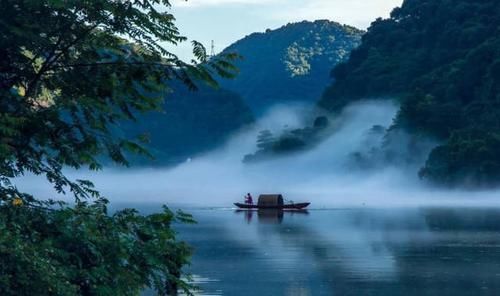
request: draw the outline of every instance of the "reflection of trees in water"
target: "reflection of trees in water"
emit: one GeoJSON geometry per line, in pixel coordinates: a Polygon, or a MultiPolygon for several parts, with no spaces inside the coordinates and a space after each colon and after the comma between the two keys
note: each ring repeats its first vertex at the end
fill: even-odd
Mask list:
{"type": "MultiPolygon", "coordinates": [[[[385,290],[384,286],[391,288],[391,278],[395,272],[391,254],[383,244],[383,232],[388,229],[399,227],[403,224],[415,229],[419,224],[421,229],[423,224],[413,221],[406,215],[400,215],[399,219],[404,218],[398,223],[393,222],[395,217],[360,211],[340,211],[338,212],[330,212],[326,219],[317,221],[325,225],[312,224],[308,221],[303,219],[289,223],[285,214],[283,226],[279,227],[258,227],[259,233],[262,237],[272,239],[278,238],[284,248],[293,247],[298,254],[296,257],[301,259],[296,262],[296,268],[305,271],[292,280],[307,287],[314,295],[319,294],[330,295],[334,293],[340,295],[359,295],[359,291],[385,290]],[[304,276],[312,272],[317,273],[319,278],[311,280],[304,276]],[[375,232],[379,233],[373,240],[373,235],[366,235],[375,232]],[[340,230],[340,234],[336,233],[336,229],[340,230]],[[372,274],[379,271],[380,275],[372,274]],[[353,289],[354,284],[357,288],[353,289]]],[[[322,213],[313,211],[314,216],[322,213]]]]}
{"type": "Polygon", "coordinates": [[[422,210],[421,214],[429,228],[430,235],[427,240],[414,240],[404,245],[394,248],[399,271],[398,285],[395,294],[416,295],[497,295],[500,290],[500,211],[493,209],[467,209],[430,209],[422,210]]]}
{"type": "MultiPolygon", "coordinates": [[[[212,229],[199,229],[201,233],[211,237],[200,240],[199,249],[202,255],[195,264],[206,271],[202,274],[222,280],[211,287],[220,287],[229,295],[310,295],[494,295],[500,290],[498,278],[500,271],[500,211],[423,209],[419,210],[373,210],[311,211],[309,216],[284,212],[282,217],[253,212],[249,226],[245,221],[247,213],[238,213],[240,224],[232,220],[225,220],[225,230],[221,231],[220,224],[211,224],[212,229]]],[[[200,222],[200,227],[210,226],[200,222]]]]}
{"type": "MultiPolygon", "coordinates": [[[[493,295],[494,291],[500,291],[500,235],[500,218],[499,211],[470,210],[435,210],[406,211],[402,214],[394,215],[385,211],[355,211],[348,214],[327,233],[330,239],[325,239],[325,233],[307,224],[289,224],[276,228],[259,228],[261,234],[265,236],[273,235],[281,240],[285,246],[295,246],[307,262],[308,258],[314,262],[313,267],[328,285],[329,292],[339,295],[362,295],[375,293],[381,295],[493,295]],[[356,241],[349,251],[345,236],[335,236],[335,226],[360,234],[365,240],[356,241]],[[392,270],[383,270],[384,266],[373,265],[378,258],[383,257],[393,265],[385,265],[392,270]],[[357,256],[348,253],[366,250],[371,247],[371,256],[357,256]],[[364,263],[366,270],[361,270],[364,263]],[[353,262],[361,260],[365,262],[353,262]]],[[[305,280],[304,285],[310,285],[305,280]]]]}

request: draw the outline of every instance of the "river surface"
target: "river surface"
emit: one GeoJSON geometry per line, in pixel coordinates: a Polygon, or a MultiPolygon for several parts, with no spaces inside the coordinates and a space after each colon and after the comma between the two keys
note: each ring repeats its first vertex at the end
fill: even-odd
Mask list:
{"type": "Polygon", "coordinates": [[[464,208],[415,208],[369,209],[357,209],[313,210],[298,213],[284,212],[239,212],[232,209],[194,209],[189,211],[199,223],[195,225],[178,225],[179,236],[194,248],[193,264],[186,270],[193,275],[194,282],[200,289],[197,295],[420,295],[500,295],[500,209],[464,208]]]}

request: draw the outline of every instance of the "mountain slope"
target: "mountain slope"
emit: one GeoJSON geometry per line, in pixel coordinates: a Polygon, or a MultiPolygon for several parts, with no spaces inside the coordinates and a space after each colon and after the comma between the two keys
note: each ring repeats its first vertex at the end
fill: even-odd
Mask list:
{"type": "MultiPolygon", "coordinates": [[[[259,115],[274,104],[298,101],[314,103],[320,97],[321,91],[331,81],[329,73],[334,65],[348,57],[350,51],[359,44],[362,32],[354,28],[327,21],[292,23],[276,30],[269,30],[264,33],[254,33],[228,47],[224,52],[236,52],[243,56],[243,60],[235,62],[241,73],[234,79],[219,79],[221,89],[217,90],[202,86],[197,92],[192,92],[179,85],[173,86],[173,93],[167,96],[164,108],[166,113],[148,114],[140,117],[137,125],[128,125],[124,127],[124,133],[133,135],[147,132],[151,141],[149,148],[156,158],[154,165],[175,164],[221,145],[231,134],[253,121],[254,114],[259,115]]],[[[152,164],[143,160],[138,161],[143,164],[152,164]]]]}
{"type": "Polygon", "coordinates": [[[326,109],[336,112],[352,101],[367,98],[394,96],[400,99],[402,106],[393,129],[401,128],[410,132],[418,140],[422,136],[431,136],[438,139],[442,144],[433,150],[420,173],[422,177],[444,184],[490,185],[500,183],[500,2],[496,0],[406,0],[401,7],[394,10],[389,19],[375,21],[363,38],[362,43],[351,55],[347,62],[336,67],[333,73],[337,81],[326,90],[320,103],[326,109]]]}
{"type": "Polygon", "coordinates": [[[230,135],[247,125],[253,122],[253,115],[239,95],[223,89],[215,89],[200,85],[198,91],[192,91],[181,85],[174,85],[173,92],[166,97],[164,108],[165,113],[150,113],[139,117],[137,123],[127,124],[122,128],[127,135],[147,134],[150,142],[148,146],[155,158],[154,162],[147,162],[143,159],[137,161],[141,164],[167,165],[178,163],[214,148],[224,143],[230,135]]]}
{"type": "Polygon", "coordinates": [[[329,74],[333,66],[347,58],[352,49],[359,45],[362,31],[330,21],[322,20],[321,21],[292,23],[275,30],[268,30],[264,33],[254,33],[238,41],[224,50],[224,52],[235,52],[243,56],[243,59],[235,64],[241,71],[237,79],[220,81],[221,85],[225,88],[240,94],[256,114],[260,114],[273,104],[298,101],[299,102],[315,102],[320,98],[322,91],[331,81],[329,74]]]}

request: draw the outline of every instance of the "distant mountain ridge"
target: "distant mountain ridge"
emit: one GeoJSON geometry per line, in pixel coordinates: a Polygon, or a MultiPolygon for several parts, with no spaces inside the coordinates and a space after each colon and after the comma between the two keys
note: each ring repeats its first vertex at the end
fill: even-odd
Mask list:
{"type": "Polygon", "coordinates": [[[131,135],[137,135],[146,133],[149,139],[148,149],[156,159],[149,161],[143,158],[135,159],[134,163],[141,165],[151,165],[155,166],[174,165],[185,161],[217,147],[224,143],[229,137],[240,129],[254,122],[253,114],[238,94],[222,89],[215,89],[199,83],[197,91],[193,91],[177,82],[170,86],[173,92],[165,97],[164,112],[154,112],[138,116],[137,122],[124,124],[123,129],[124,133],[131,135]]]}
{"type": "Polygon", "coordinates": [[[243,127],[252,123],[255,117],[261,114],[268,108],[279,103],[300,102],[307,102],[313,105],[319,98],[324,88],[331,82],[330,71],[336,64],[347,59],[351,50],[360,44],[362,31],[330,21],[324,21],[304,22],[289,24],[275,30],[268,30],[263,33],[254,33],[236,42],[223,52],[235,52],[243,56],[243,60],[235,62],[241,73],[234,79],[219,79],[220,88],[216,90],[205,86],[194,92],[178,85],[173,85],[173,92],[166,97],[165,113],[154,113],[141,116],[137,124],[124,126],[124,134],[139,134],[145,132],[149,135],[150,141],[149,149],[157,159],[151,163],[139,159],[140,164],[165,165],[176,164],[215,148],[224,143],[230,136],[243,127]]]}
{"type": "Polygon", "coordinates": [[[347,59],[351,50],[357,47],[360,43],[363,32],[355,28],[326,20],[320,20],[312,22],[306,21],[288,24],[275,30],[268,30],[262,33],[253,33],[238,41],[226,48],[223,53],[234,52],[240,54],[244,59],[235,63],[241,72],[236,79],[228,80],[220,80],[221,87],[235,92],[242,96],[255,114],[260,114],[271,106],[279,103],[296,102],[308,102],[313,103],[319,99],[325,87],[331,82],[330,71],[337,64],[347,59]]]}

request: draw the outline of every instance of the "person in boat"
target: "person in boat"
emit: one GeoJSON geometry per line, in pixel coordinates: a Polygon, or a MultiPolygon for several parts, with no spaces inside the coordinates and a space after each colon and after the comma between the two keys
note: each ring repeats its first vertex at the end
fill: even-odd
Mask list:
{"type": "Polygon", "coordinates": [[[248,194],[245,197],[245,203],[251,205],[253,205],[253,199],[250,193],[246,193],[248,194]]]}

